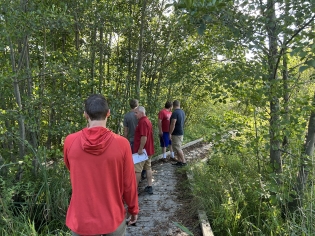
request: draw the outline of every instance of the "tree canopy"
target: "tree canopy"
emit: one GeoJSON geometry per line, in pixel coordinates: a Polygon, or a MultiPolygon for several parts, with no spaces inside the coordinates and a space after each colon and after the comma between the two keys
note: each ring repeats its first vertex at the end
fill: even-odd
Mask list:
{"type": "Polygon", "coordinates": [[[315,2],[311,1],[269,0],[264,1],[250,0],[225,1],[221,0],[181,0],[172,2],[151,0],[110,1],[106,0],[88,1],[51,1],[2,0],[0,4],[0,65],[1,69],[0,84],[0,156],[1,176],[16,182],[38,178],[43,156],[57,165],[62,159],[63,138],[87,125],[82,117],[84,100],[90,93],[102,93],[108,99],[111,111],[108,125],[114,132],[122,134],[122,118],[129,109],[128,102],[130,98],[138,98],[157,130],[157,114],[167,100],[179,99],[187,115],[185,138],[190,139],[202,137],[214,144],[213,151],[228,154],[236,154],[254,162],[253,168],[268,181],[275,180],[274,185],[270,183],[271,198],[276,199],[289,173],[295,172],[298,176],[290,190],[295,193],[285,200],[292,202],[292,198],[301,200],[308,180],[315,143],[314,82],[315,55],[314,34],[315,2]],[[230,145],[226,146],[225,138],[230,137],[230,145]],[[285,165],[292,161],[295,165],[285,165]]]}

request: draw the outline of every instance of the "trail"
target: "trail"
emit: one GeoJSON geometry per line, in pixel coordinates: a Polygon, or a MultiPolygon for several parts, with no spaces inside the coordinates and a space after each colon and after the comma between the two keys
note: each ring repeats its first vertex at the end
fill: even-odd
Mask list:
{"type": "MultiPolygon", "coordinates": [[[[178,180],[175,172],[178,167],[172,165],[173,161],[169,157],[165,159],[156,159],[152,162],[153,178],[153,195],[150,195],[143,191],[146,185],[146,180],[143,180],[139,185],[139,201],[140,211],[138,220],[135,226],[128,226],[126,234],[128,236],[160,236],[165,235],[174,236],[179,236],[188,235],[173,223],[179,221],[176,212],[183,207],[181,202],[177,196],[181,194],[176,191],[176,184],[178,180]]],[[[184,151],[185,157],[188,163],[194,159],[199,158],[204,158],[209,152],[211,145],[200,142],[195,143],[197,144],[189,145],[185,145],[184,151]]]]}

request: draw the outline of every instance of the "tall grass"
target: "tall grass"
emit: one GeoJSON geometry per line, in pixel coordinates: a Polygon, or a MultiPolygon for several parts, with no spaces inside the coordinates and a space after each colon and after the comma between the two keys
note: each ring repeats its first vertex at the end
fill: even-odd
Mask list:
{"type": "Polygon", "coordinates": [[[54,161],[47,162],[46,151],[39,151],[35,154],[39,164],[35,172],[27,157],[24,162],[17,163],[15,167],[14,164],[5,176],[0,176],[0,188],[1,192],[0,199],[0,203],[1,207],[0,212],[1,217],[0,222],[0,235],[71,235],[65,225],[65,217],[70,195],[70,186],[69,175],[63,163],[62,158],[54,161]],[[23,169],[23,174],[21,180],[17,181],[10,173],[14,173],[17,168],[23,169]]]}
{"type": "MultiPolygon", "coordinates": [[[[211,156],[207,162],[195,164],[190,171],[193,176],[192,183],[193,194],[197,200],[201,203],[206,211],[215,235],[312,235],[315,231],[313,201],[314,203],[314,185],[312,180],[309,186],[305,191],[305,195],[303,201],[303,206],[296,211],[287,213],[285,217],[283,207],[290,202],[287,197],[292,188],[292,183],[290,179],[289,187],[285,179],[282,185],[276,189],[272,184],[272,174],[264,175],[258,173],[254,163],[250,156],[246,158],[232,155],[222,155],[218,153],[211,156]]],[[[314,173],[314,166],[312,172],[314,173]]]]}

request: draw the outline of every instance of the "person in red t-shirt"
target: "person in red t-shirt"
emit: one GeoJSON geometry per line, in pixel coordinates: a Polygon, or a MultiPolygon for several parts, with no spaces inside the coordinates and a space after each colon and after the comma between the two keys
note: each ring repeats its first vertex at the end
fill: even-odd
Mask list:
{"type": "Polygon", "coordinates": [[[142,106],[138,106],[135,110],[135,115],[138,120],[138,124],[135,130],[134,142],[134,146],[133,153],[138,153],[139,155],[143,154],[145,148],[148,157],[149,156],[148,160],[135,164],[135,169],[137,181],[138,185],[140,180],[142,170],[146,170],[147,182],[148,186],[144,190],[150,194],[153,194],[152,181],[151,158],[154,153],[154,149],[153,130],[152,125],[150,121],[145,114],[145,108],[142,106]]]}
{"type": "Polygon", "coordinates": [[[129,225],[134,224],[137,220],[139,210],[138,201],[137,186],[132,155],[130,145],[127,139],[114,133],[106,128],[107,117],[111,114],[105,97],[101,95],[96,94],[90,96],[85,102],[85,107],[84,116],[88,122],[88,127],[67,136],[64,142],[64,162],[70,173],[70,177],[72,189],[72,194],[66,217],[66,224],[71,230],[73,236],[82,235],[125,235],[126,227],[126,211],[124,203],[128,206],[128,212],[131,216],[129,225]]]}
{"type": "Polygon", "coordinates": [[[171,154],[171,157],[174,158],[174,153],[172,148],[171,143],[169,132],[170,124],[170,118],[172,114],[171,110],[172,108],[172,102],[168,101],[165,104],[165,108],[160,111],[158,115],[158,125],[160,141],[160,145],[162,148],[163,158],[166,158],[166,149],[168,146],[171,154]]]}

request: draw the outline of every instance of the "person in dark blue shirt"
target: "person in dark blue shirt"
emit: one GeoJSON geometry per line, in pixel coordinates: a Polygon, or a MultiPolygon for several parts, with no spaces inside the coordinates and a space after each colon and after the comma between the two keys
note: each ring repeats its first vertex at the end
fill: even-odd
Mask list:
{"type": "Polygon", "coordinates": [[[172,140],[172,146],[173,150],[177,153],[177,157],[178,161],[174,164],[172,165],[179,166],[184,166],[186,165],[186,161],[182,150],[182,146],[184,131],[185,113],[180,107],[180,103],[178,100],[174,100],[173,103],[173,112],[170,119],[170,131],[169,131],[171,142],[172,140]]]}

